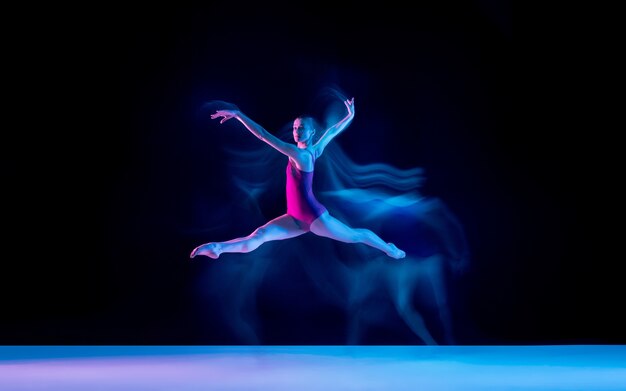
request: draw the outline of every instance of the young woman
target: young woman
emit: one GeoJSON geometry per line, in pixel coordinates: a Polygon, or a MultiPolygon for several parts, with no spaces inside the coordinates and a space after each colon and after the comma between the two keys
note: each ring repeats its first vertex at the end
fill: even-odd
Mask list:
{"type": "Polygon", "coordinates": [[[352,122],[355,114],[354,98],[343,101],[347,111],[346,116],[323,132],[320,138],[314,143],[314,136],[316,132],[314,119],[310,117],[298,117],[293,122],[293,135],[295,144],[283,141],[266,130],[239,110],[217,110],[210,119],[220,118],[220,124],[234,118],[244,125],[255,136],[288,157],[286,172],[286,188],[287,210],[285,214],[277,217],[256,229],[247,236],[221,242],[210,242],[196,247],[190,254],[191,258],[200,255],[216,259],[223,253],[246,253],[254,250],[267,241],[288,239],[310,232],[317,235],[348,243],[362,243],[377,249],[396,259],[404,258],[406,254],[392,243],[387,243],[369,229],[351,227],[332,216],[329,212],[316,198],[312,189],[315,162],[322,154],[327,145],[352,122]]]}

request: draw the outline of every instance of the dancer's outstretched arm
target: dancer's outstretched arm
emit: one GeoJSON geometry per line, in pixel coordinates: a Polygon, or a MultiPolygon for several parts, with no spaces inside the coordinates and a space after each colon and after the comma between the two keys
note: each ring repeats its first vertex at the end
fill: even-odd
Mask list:
{"type": "Polygon", "coordinates": [[[220,124],[232,118],[236,118],[240,122],[253,134],[258,138],[271,146],[280,152],[290,157],[295,157],[298,153],[298,149],[296,145],[283,141],[269,132],[260,125],[238,110],[219,110],[212,114],[210,119],[215,119],[221,117],[220,124]]]}
{"type": "Polygon", "coordinates": [[[347,109],[347,115],[342,119],[332,126],[327,129],[322,135],[319,139],[314,146],[315,147],[317,156],[321,155],[325,148],[331,140],[344,130],[352,121],[355,115],[354,98],[343,101],[347,109]]]}

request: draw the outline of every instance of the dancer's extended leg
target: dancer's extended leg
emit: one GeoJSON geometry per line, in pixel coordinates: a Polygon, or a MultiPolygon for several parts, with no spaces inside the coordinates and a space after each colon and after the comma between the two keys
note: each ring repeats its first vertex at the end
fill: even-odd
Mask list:
{"type": "Polygon", "coordinates": [[[298,236],[308,232],[299,228],[295,221],[291,216],[284,214],[274,219],[259,227],[248,236],[238,238],[223,242],[210,242],[197,247],[191,252],[190,257],[193,258],[198,255],[207,256],[216,260],[222,253],[246,253],[254,250],[267,241],[280,240],[286,239],[298,236]]]}
{"type": "Polygon", "coordinates": [[[371,230],[363,228],[352,228],[332,216],[327,211],[312,223],[310,229],[314,234],[330,238],[347,243],[362,243],[378,249],[384,252],[389,256],[396,259],[404,258],[406,256],[405,252],[399,249],[392,243],[388,243],[384,241],[371,230]]]}

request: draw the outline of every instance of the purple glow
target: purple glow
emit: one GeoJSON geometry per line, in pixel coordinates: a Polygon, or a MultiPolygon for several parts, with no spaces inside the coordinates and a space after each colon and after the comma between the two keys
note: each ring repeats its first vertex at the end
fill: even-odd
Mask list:
{"type": "Polygon", "coordinates": [[[167,390],[278,390],[396,390],[494,390],[498,389],[543,390],[620,390],[626,388],[626,351],[624,346],[473,346],[442,347],[384,346],[376,347],[332,346],[306,347],[301,346],[265,347],[160,347],[156,346],[130,347],[64,347],[67,357],[56,357],[48,347],[26,347],[40,351],[36,358],[14,357],[20,347],[0,348],[0,389],[7,391],[61,390],[66,391],[91,390],[150,390],[154,391],[167,390]],[[89,348],[93,353],[91,357],[72,357],[72,351],[89,348]]]}

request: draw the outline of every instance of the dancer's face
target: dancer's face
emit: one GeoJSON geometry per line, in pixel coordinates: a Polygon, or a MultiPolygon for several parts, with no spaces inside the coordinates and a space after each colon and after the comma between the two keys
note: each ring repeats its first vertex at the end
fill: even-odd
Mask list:
{"type": "Polygon", "coordinates": [[[302,118],[296,118],[293,123],[293,137],[296,142],[305,142],[310,141],[314,133],[314,129],[311,127],[310,121],[303,120],[302,118]]]}

